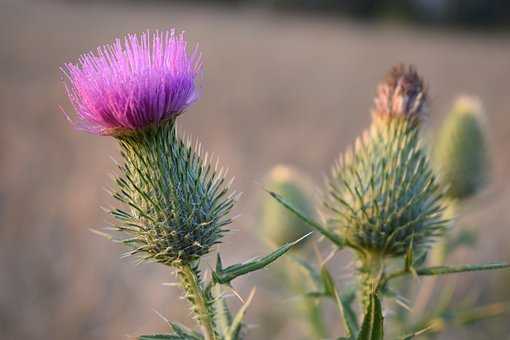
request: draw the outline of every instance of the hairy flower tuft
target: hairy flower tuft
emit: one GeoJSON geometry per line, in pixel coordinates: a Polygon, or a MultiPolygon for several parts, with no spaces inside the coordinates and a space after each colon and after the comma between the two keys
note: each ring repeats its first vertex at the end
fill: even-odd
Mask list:
{"type": "Polygon", "coordinates": [[[176,34],[174,30],[159,32],[148,31],[140,35],[132,34],[120,39],[116,39],[113,44],[99,47],[96,51],[83,54],[76,64],[68,63],[61,68],[67,79],[66,84],[67,93],[76,112],[74,117],[67,115],[77,128],[98,135],[123,135],[178,116],[198,98],[195,80],[201,69],[200,55],[196,47],[190,55],[187,50],[187,44],[183,33],[176,34]]]}
{"type": "Polygon", "coordinates": [[[387,74],[379,86],[374,101],[374,107],[372,113],[375,120],[381,120],[385,121],[389,119],[400,118],[411,120],[420,121],[426,116],[427,106],[427,92],[423,81],[418,74],[413,66],[408,66],[400,64],[393,67],[387,74]]]}

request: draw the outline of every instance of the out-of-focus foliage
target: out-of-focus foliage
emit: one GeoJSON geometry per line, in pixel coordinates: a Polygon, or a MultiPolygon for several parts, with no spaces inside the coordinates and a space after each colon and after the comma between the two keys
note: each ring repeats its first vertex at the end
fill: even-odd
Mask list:
{"type": "Polygon", "coordinates": [[[487,180],[488,164],[488,157],[484,126],[484,117],[481,104],[477,99],[469,97],[460,97],[455,103],[453,108],[443,124],[434,145],[434,163],[442,183],[447,191],[448,196],[454,199],[462,199],[470,197],[480,191],[487,180]]]}
{"type": "MultiPolygon", "coordinates": [[[[268,195],[264,195],[261,199],[257,224],[262,238],[271,244],[279,246],[294,241],[311,231],[311,228],[304,222],[279,204],[268,195]]],[[[266,177],[264,184],[265,188],[286,197],[291,203],[301,211],[305,212],[309,216],[315,216],[315,212],[310,198],[310,182],[306,176],[302,174],[297,170],[291,167],[282,165],[279,165],[274,167],[266,177]]]]}

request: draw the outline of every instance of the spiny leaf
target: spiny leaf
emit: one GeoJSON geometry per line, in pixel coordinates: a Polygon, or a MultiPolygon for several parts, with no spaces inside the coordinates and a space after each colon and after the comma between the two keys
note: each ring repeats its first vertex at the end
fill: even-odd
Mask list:
{"type": "Polygon", "coordinates": [[[345,328],[348,333],[348,339],[353,339],[357,336],[358,332],[358,326],[356,316],[352,309],[348,299],[342,298],[337,289],[333,279],[330,273],[325,266],[322,266],[321,271],[321,278],[323,282],[324,288],[324,294],[334,299],[342,319],[341,320],[345,328]]]}
{"type": "Polygon", "coordinates": [[[310,233],[293,242],[285,244],[269,254],[263,257],[253,259],[244,263],[232,265],[224,269],[221,267],[221,263],[216,265],[216,270],[212,272],[213,280],[215,283],[226,284],[230,284],[231,281],[237,277],[263,268],[270,264],[286,253],[288,251],[311,234],[310,233]]]}
{"type": "Polygon", "coordinates": [[[439,266],[424,268],[416,269],[417,275],[421,276],[442,275],[467,272],[476,271],[494,270],[501,269],[510,268],[510,264],[504,263],[489,263],[485,264],[481,264],[454,266],[439,266]]]}
{"type": "Polygon", "coordinates": [[[217,326],[219,330],[222,335],[226,335],[230,326],[232,322],[232,316],[229,309],[227,304],[223,295],[222,289],[220,285],[214,285],[213,290],[214,288],[214,296],[216,296],[214,303],[215,305],[215,318],[217,326]]]}
{"type": "Polygon", "coordinates": [[[381,304],[376,294],[371,294],[369,303],[362,325],[361,330],[356,340],[383,340],[383,320],[382,309],[381,304]]]}
{"type": "Polygon", "coordinates": [[[173,322],[170,323],[170,324],[175,334],[175,335],[179,336],[184,339],[202,339],[202,336],[199,334],[183,326],[173,322]]]}
{"type": "MultiPolygon", "coordinates": [[[[415,271],[416,275],[421,276],[448,275],[449,274],[479,271],[505,269],[510,268],[510,264],[504,263],[488,263],[486,264],[473,264],[457,266],[438,266],[421,268],[417,268],[415,271]]],[[[383,284],[395,278],[403,276],[408,274],[408,271],[402,270],[388,275],[383,283],[383,284]]]]}
{"type": "Polygon", "coordinates": [[[344,247],[345,243],[343,239],[339,236],[324,227],[323,226],[307,217],[293,206],[293,205],[288,202],[280,195],[272,191],[266,190],[268,193],[270,195],[286,208],[323,235],[335,244],[340,248],[344,247]]]}
{"type": "Polygon", "coordinates": [[[256,289],[254,288],[253,288],[250,293],[249,297],[237,313],[234,318],[225,336],[225,340],[234,340],[238,339],[238,335],[240,331],[242,322],[248,308],[252,301],[255,294],[256,289]]]}

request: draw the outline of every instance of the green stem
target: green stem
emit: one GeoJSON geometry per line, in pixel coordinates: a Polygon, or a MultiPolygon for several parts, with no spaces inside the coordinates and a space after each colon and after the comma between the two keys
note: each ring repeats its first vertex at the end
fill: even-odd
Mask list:
{"type": "Polygon", "coordinates": [[[384,270],[384,266],[382,257],[376,254],[365,254],[365,256],[361,258],[361,265],[359,269],[358,276],[359,283],[360,287],[360,297],[362,316],[364,314],[369,305],[370,301],[370,297],[373,292],[377,293],[377,290],[381,287],[380,283],[382,278],[382,275],[384,270]]]}
{"type": "Polygon", "coordinates": [[[182,286],[186,293],[186,297],[191,304],[193,311],[202,330],[204,338],[204,340],[216,340],[217,338],[215,331],[213,315],[211,310],[212,306],[212,303],[206,292],[202,289],[200,279],[196,268],[192,265],[186,264],[178,267],[177,271],[180,278],[182,286]]]}

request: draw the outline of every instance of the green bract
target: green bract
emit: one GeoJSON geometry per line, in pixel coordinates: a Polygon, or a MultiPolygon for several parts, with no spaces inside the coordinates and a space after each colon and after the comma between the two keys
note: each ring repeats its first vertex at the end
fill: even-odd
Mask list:
{"type": "Polygon", "coordinates": [[[488,173],[488,157],[484,126],[484,118],[480,103],[477,99],[469,97],[462,97],[457,100],[442,126],[434,146],[434,164],[440,176],[441,182],[447,190],[447,195],[454,199],[465,199],[479,192],[487,181],[488,173]]]}
{"type": "Polygon", "coordinates": [[[345,153],[333,170],[329,183],[326,205],[332,213],[331,223],[349,243],[363,252],[384,256],[403,256],[411,244],[415,250],[423,249],[437,236],[441,234],[446,225],[442,217],[443,207],[441,193],[429,165],[426,154],[420,146],[418,129],[406,119],[392,119],[385,122],[374,123],[369,131],[356,141],[354,149],[345,153]]]}
{"type": "Polygon", "coordinates": [[[125,209],[115,209],[111,212],[118,222],[114,227],[130,236],[122,242],[134,248],[129,254],[143,254],[141,259],[172,265],[177,264],[188,264],[209,252],[210,248],[219,242],[225,230],[224,226],[232,222],[227,216],[235,201],[234,194],[229,191],[230,183],[225,183],[224,171],[209,162],[208,156],[202,157],[200,147],[197,142],[194,147],[190,141],[184,141],[177,133],[174,121],[170,120],[155,127],[150,127],[140,132],[118,138],[121,148],[121,154],[124,162],[119,165],[120,175],[114,179],[118,187],[113,196],[126,205],[125,209]]]}

